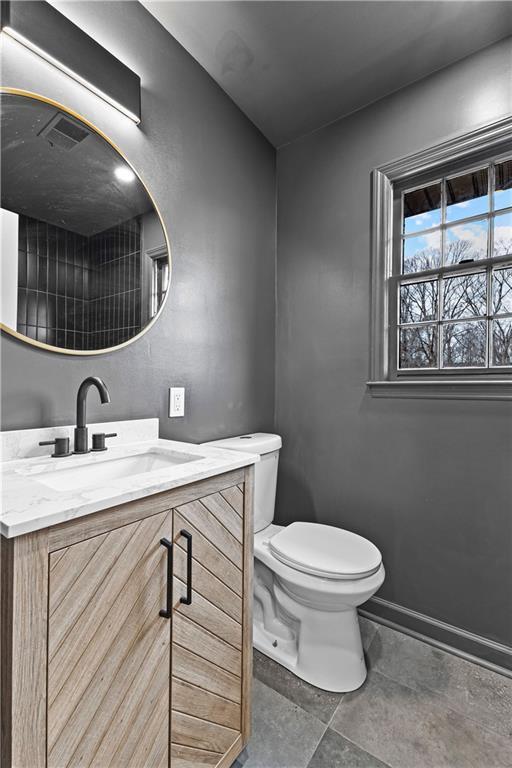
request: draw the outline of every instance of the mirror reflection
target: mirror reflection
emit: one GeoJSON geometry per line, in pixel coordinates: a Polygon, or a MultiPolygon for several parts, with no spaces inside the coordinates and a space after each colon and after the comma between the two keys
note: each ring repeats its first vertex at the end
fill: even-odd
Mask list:
{"type": "Polygon", "coordinates": [[[169,286],[170,273],[167,240],[158,213],[144,184],[114,147],[96,131],[63,108],[39,99],[12,93],[1,93],[1,300],[0,319],[5,330],[16,331],[27,339],[56,347],[63,351],[84,352],[101,351],[127,342],[146,328],[161,308],[169,286]]]}

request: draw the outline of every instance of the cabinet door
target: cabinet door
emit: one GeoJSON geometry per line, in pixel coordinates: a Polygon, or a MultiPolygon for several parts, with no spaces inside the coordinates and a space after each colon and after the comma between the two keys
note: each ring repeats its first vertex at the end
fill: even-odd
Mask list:
{"type": "Polygon", "coordinates": [[[241,734],[242,667],[243,563],[243,494],[237,486],[176,508],[173,514],[174,567],[173,600],[171,715],[171,768],[203,768],[216,765],[241,734]]]}
{"type": "Polygon", "coordinates": [[[169,537],[172,529],[172,512],[164,512],[54,552],[50,556],[49,596],[48,677],[48,768],[91,766],[98,768],[150,768],[169,765],[169,727],[170,621],[158,615],[165,606],[167,575],[167,551],[160,543],[161,537],[169,537]]]}

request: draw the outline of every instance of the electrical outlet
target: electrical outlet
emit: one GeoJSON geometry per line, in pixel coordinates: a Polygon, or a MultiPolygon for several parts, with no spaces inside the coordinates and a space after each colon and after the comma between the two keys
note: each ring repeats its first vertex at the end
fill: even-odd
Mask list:
{"type": "Polygon", "coordinates": [[[185,387],[173,387],[169,389],[169,417],[184,417],[185,397],[185,387]]]}

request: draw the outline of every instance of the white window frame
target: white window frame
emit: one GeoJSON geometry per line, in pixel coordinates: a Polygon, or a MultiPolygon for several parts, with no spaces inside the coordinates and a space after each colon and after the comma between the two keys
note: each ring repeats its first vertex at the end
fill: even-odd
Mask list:
{"type": "Polygon", "coordinates": [[[463,135],[454,137],[436,146],[377,168],[372,173],[371,258],[371,311],[370,366],[368,388],[373,396],[382,397],[476,399],[507,400],[512,399],[512,370],[503,368],[398,371],[390,363],[390,346],[391,334],[396,323],[396,294],[393,290],[393,271],[394,241],[393,230],[395,185],[405,186],[410,179],[410,187],[414,186],[416,178],[434,173],[437,168],[445,168],[452,165],[455,169],[480,165],[482,158],[512,153],[512,117],[508,117],[463,135]]]}
{"type": "Polygon", "coordinates": [[[155,317],[162,303],[158,301],[158,275],[157,271],[160,262],[167,258],[165,281],[165,290],[163,290],[163,298],[169,288],[170,276],[170,267],[167,248],[165,244],[146,250],[146,256],[152,260],[151,267],[151,280],[150,303],[150,318],[155,317]]]}

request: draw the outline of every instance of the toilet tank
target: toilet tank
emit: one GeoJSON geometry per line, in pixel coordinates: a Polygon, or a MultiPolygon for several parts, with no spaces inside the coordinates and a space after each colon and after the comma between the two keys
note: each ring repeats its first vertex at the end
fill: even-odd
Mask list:
{"type": "Polygon", "coordinates": [[[204,444],[231,450],[246,452],[260,455],[260,461],[255,464],[254,493],[254,532],[256,533],[264,529],[272,523],[274,515],[279,454],[282,443],[281,436],[267,433],[253,433],[209,442],[204,444]]]}

